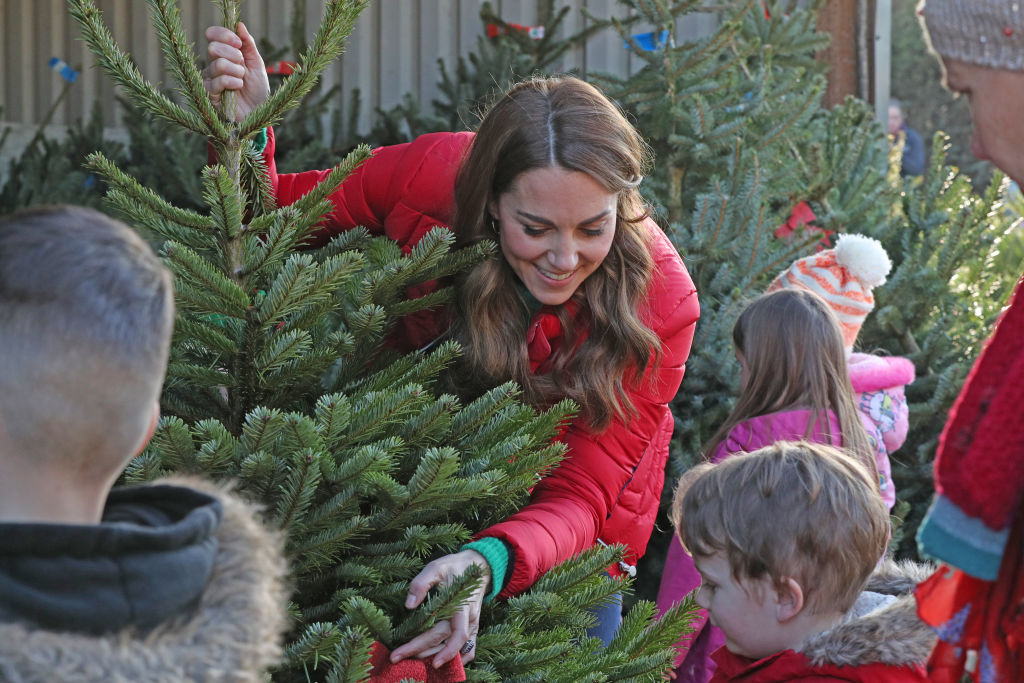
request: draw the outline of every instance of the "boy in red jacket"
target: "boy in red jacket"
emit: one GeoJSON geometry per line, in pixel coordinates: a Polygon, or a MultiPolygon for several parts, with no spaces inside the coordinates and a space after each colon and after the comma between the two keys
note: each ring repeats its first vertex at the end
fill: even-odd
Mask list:
{"type": "Polygon", "coordinates": [[[888,540],[889,524],[887,509],[869,475],[854,459],[833,447],[806,443],[779,442],[746,455],[736,455],[720,464],[699,464],[682,478],[673,504],[673,521],[703,580],[696,600],[726,637],[726,644],[712,655],[718,667],[711,682],[772,683],[786,681],[888,681],[901,683],[927,680],[923,668],[935,636],[917,617],[912,589],[930,568],[890,563],[877,567],[888,540]]]}

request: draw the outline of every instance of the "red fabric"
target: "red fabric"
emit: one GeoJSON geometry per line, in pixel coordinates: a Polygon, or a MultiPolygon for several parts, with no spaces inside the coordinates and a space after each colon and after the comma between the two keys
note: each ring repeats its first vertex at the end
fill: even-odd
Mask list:
{"type": "Polygon", "coordinates": [[[403,680],[409,679],[426,683],[453,683],[466,681],[466,676],[461,657],[456,657],[437,670],[430,664],[429,660],[413,659],[405,659],[393,664],[389,661],[390,649],[375,640],[372,648],[370,661],[372,666],[370,677],[366,679],[366,683],[398,683],[403,680]]]}
{"type": "Polygon", "coordinates": [[[1006,529],[1021,506],[1024,476],[1024,409],[1024,307],[1024,278],[1018,283],[1010,304],[970,373],[964,387],[951,410],[950,417],[941,436],[935,462],[936,491],[946,496],[965,514],[981,519],[991,529],[1006,529]]]}
{"type": "Polygon", "coordinates": [[[838,666],[831,664],[813,665],[803,654],[787,650],[756,661],[739,656],[722,647],[712,655],[717,667],[710,683],[781,683],[789,681],[799,681],[803,683],[813,683],[831,681],[842,681],[860,683],[920,683],[928,680],[922,667],[900,667],[877,663],[855,666],[838,666]]]}
{"type": "MultiPolygon", "coordinates": [[[[537,313],[527,331],[527,349],[531,372],[536,373],[551,355],[554,349],[558,347],[562,337],[561,325],[552,306],[543,306],[537,313]]],[[[569,302],[565,305],[575,309],[573,302],[569,302]]]]}
{"type": "Polygon", "coordinates": [[[504,27],[491,23],[487,24],[486,29],[487,37],[494,38],[504,33],[508,30],[518,31],[526,34],[530,37],[536,40],[542,39],[544,35],[545,26],[541,25],[537,26],[529,26],[506,22],[504,27]]]}
{"type": "Polygon", "coordinates": [[[266,73],[273,75],[291,75],[294,71],[296,66],[296,62],[288,61],[278,61],[273,63],[266,65],[266,73]]]}
{"type": "Polygon", "coordinates": [[[917,587],[918,615],[936,630],[940,638],[933,651],[928,663],[929,680],[935,683],[961,683],[966,673],[974,683],[984,681],[1024,681],[1024,546],[1021,541],[1024,530],[1024,515],[1021,515],[1011,534],[996,582],[983,581],[952,568],[942,568],[917,587]],[[976,662],[969,667],[968,656],[976,662]]]}
{"type": "MultiPolygon", "coordinates": [[[[673,423],[667,404],[678,392],[699,312],[695,288],[676,250],[654,222],[648,221],[655,272],[642,317],[662,341],[662,361],[657,372],[648,371],[639,388],[629,393],[638,414],[628,425],[618,420],[598,435],[577,420],[570,424],[561,437],[569,447],[569,456],[534,488],[530,504],[505,521],[479,534],[502,539],[513,547],[516,559],[502,598],[525,591],[549,568],[593,545],[598,537],[610,544],[621,543],[630,547],[626,562],[633,563],[644,553],[658,509],[673,423]]],[[[424,135],[409,143],[379,149],[330,196],[335,208],[326,221],[320,239],[358,225],[395,240],[407,254],[431,226],[452,224],[454,176],[474,135],[470,133],[437,133],[424,135]]],[[[274,136],[271,130],[265,153],[279,205],[287,205],[308,192],[328,171],[312,171],[296,174],[278,174],[273,164],[274,136]]],[[[531,366],[543,372],[543,361],[562,339],[561,331],[555,329],[558,320],[543,308],[531,323],[529,347],[531,366]]],[[[434,313],[403,318],[403,331],[411,349],[424,344],[444,331],[445,318],[434,313]]],[[[408,294],[415,297],[436,285],[430,284],[408,294]]]]}
{"type": "Polygon", "coordinates": [[[782,225],[777,227],[773,233],[776,238],[789,242],[802,235],[799,231],[804,231],[808,234],[821,234],[822,238],[817,246],[818,250],[831,248],[830,238],[835,232],[821,228],[811,223],[816,217],[809,205],[801,200],[792,210],[786,222],[782,225]]]}

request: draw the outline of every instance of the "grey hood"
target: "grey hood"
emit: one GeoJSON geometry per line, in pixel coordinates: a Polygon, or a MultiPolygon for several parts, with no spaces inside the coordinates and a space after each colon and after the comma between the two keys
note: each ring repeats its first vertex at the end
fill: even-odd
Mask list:
{"type": "MultiPolygon", "coordinates": [[[[187,566],[199,576],[208,557],[209,568],[199,582],[180,580],[178,584],[193,592],[155,625],[123,620],[111,625],[98,623],[87,629],[55,626],[49,616],[42,620],[14,619],[5,614],[0,624],[0,680],[12,683],[67,681],[100,681],[144,683],[171,681],[264,681],[266,669],[280,661],[281,637],[287,626],[286,612],[285,565],[280,537],[264,528],[255,508],[224,487],[193,479],[171,479],[156,483],[191,489],[198,504],[195,510],[168,522],[173,527],[199,510],[201,523],[188,531],[189,544],[200,560],[187,566]],[[219,511],[219,525],[210,517],[219,511]]],[[[147,606],[163,605],[165,598],[151,600],[142,587],[131,590],[131,604],[147,606]]],[[[143,497],[157,486],[136,489],[143,497]]],[[[69,596],[77,586],[67,586],[69,596]]]]}
{"type": "Polygon", "coordinates": [[[897,666],[910,666],[923,664],[927,659],[937,636],[931,628],[919,619],[914,594],[915,586],[934,572],[934,567],[918,563],[886,561],[870,578],[865,590],[854,607],[837,626],[812,638],[798,650],[816,665],[856,666],[871,663],[879,663],[897,666]]]}

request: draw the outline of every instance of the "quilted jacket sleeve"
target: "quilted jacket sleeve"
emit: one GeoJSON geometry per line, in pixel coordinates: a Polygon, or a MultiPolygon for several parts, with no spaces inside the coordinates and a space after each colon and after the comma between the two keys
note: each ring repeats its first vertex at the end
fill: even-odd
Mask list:
{"type": "MultiPolygon", "coordinates": [[[[407,253],[433,225],[451,226],[454,208],[453,194],[455,175],[472,138],[472,133],[435,133],[421,136],[409,143],[376,148],[369,159],[355,169],[329,197],[334,209],[322,222],[322,229],[314,235],[313,246],[324,244],[332,235],[362,225],[372,233],[389,236],[407,253]]],[[[308,193],[330,174],[330,169],[278,174],[274,157],[276,140],[272,129],[268,129],[268,140],[263,153],[272,187],[279,206],[289,205],[308,193]]]]}
{"type": "MultiPolygon", "coordinates": [[[[573,421],[562,438],[569,448],[566,459],[535,487],[529,504],[505,521],[486,530],[479,535],[501,538],[514,548],[514,564],[508,582],[499,597],[506,597],[523,592],[554,565],[593,545],[646,456],[652,459],[661,458],[656,471],[643,470],[643,476],[659,476],[658,492],[663,478],[664,453],[650,453],[652,439],[670,417],[668,403],[676,394],[682,380],[699,310],[695,288],[678,255],[662,232],[651,223],[657,272],[650,291],[647,323],[661,340],[661,364],[647,371],[639,387],[629,393],[638,414],[630,421],[614,420],[606,430],[597,434],[580,421],[573,421]]],[[[658,496],[640,503],[657,509],[658,496]]]]}

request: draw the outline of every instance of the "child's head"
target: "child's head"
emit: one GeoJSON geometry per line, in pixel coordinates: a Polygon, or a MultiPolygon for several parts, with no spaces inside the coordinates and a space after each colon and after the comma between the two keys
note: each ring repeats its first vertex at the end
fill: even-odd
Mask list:
{"type": "Polygon", "coordinates": [[[801,442],[779,442],[748,454],[736,455],[716,465],[701,464],[682,477],[673,502],[672,517],[682,542],[693,557],[704,580],[697,599],[709,611],[712,622],[724,631],[730,651],[757,659],[798,644],[790,641],[802,626],[807,637],[806,626],[847,612],[854,603],[885,549],[889,527],[887,510],[870,475],[851,457],[832,447],[801,442]]]}
{"type": "Polygon", "coordinates": [[[153,422],[167,360],[173,316],[173,294],[170,274],[143,240],[125,225],[89,208],[63,206],[24,211],[0,218],[0,457],[40,466],[73,468],[83,480],[112,476],[143,446],[153,422]]]}
{"type": "MultiPolygon", "coordinates": [[[[870,472],[874,470],[874,453],[859,417],[850,380],[842,334],[835,314],[826,302],[814,293],[803,289],[781,289],[764,294],[750,303],[740,315],[733,328],[733,341],[738,359],[743,367],[741,393],[733,409],[705,450],[709,455],[738,423],[750,418],[793,409],[809,409],[828,430],[827,410],[836,415],[842,430],[842,444],[857,455],[870,472]]],[[[807,438],[812,434],[812,425],[808,425],[807,438]]]]}
{"type": "Polygon", "coordinates": [[[744,369],[743,397],[754,402],[750,406],[751,414],[765,414],[799,405],[807,407],[831,404],[829,390],[849,380],[842,338],[837,319],[825,301],[808,291],[787,289],[767,293],[751,302],[737,319],[733,329],[734,347],[744,369]]]}

